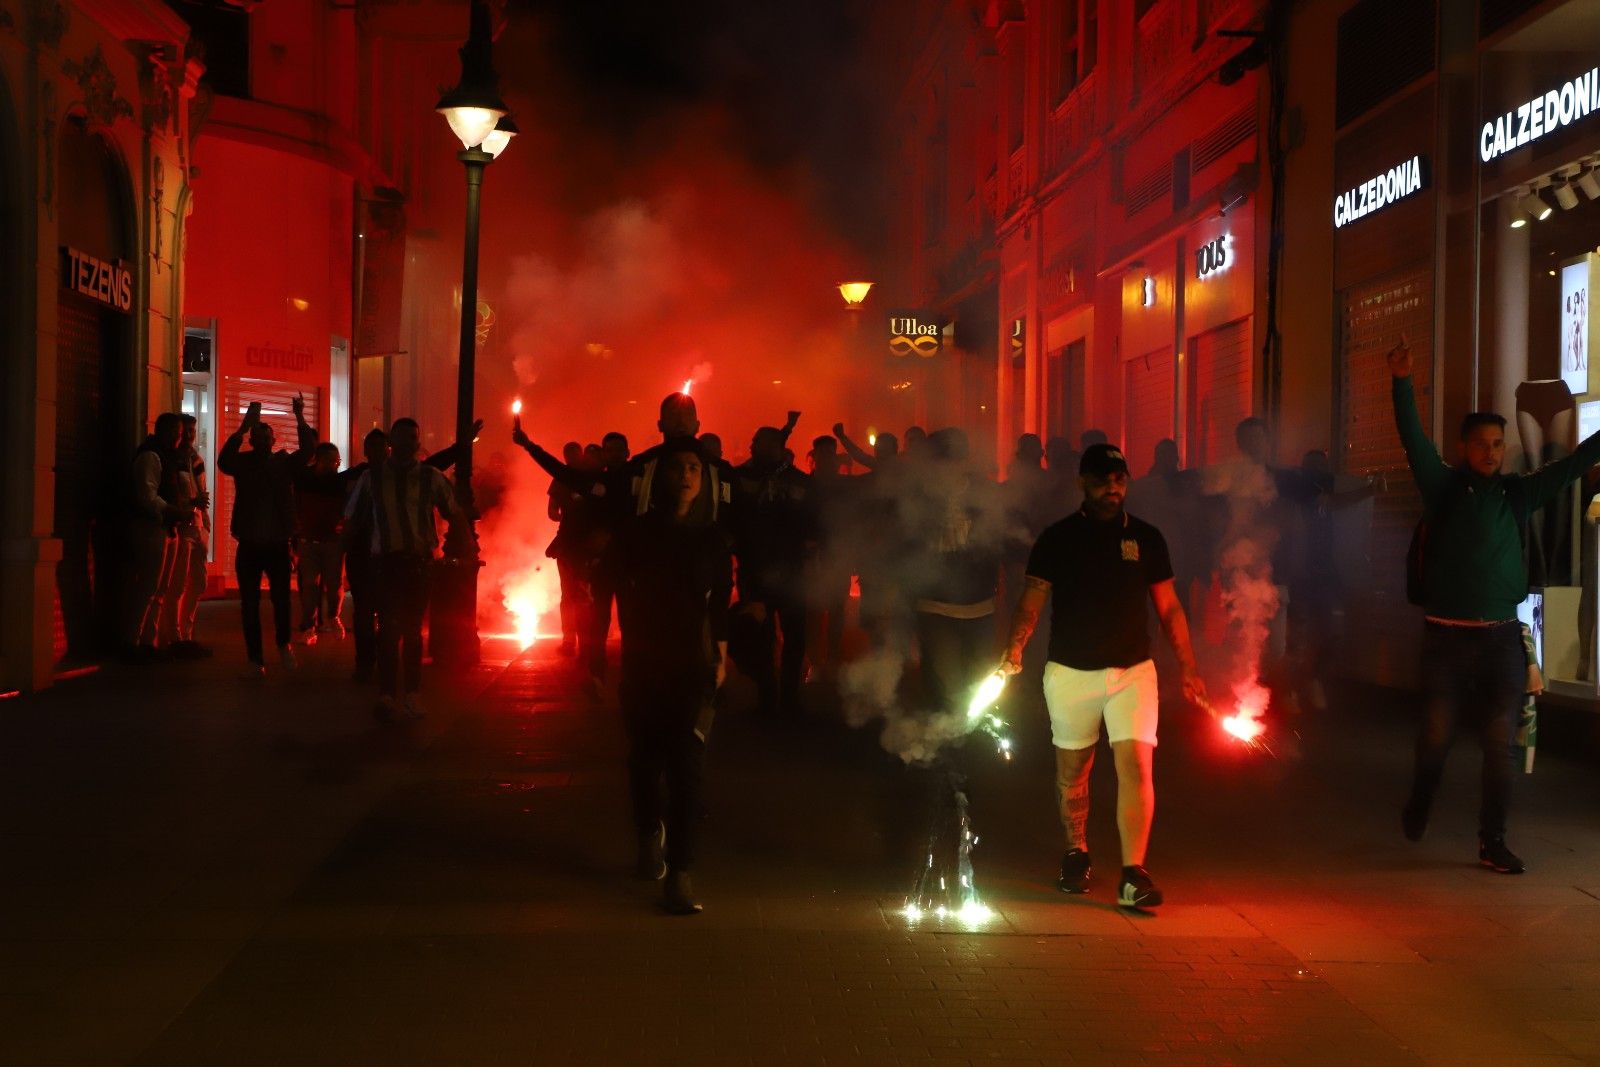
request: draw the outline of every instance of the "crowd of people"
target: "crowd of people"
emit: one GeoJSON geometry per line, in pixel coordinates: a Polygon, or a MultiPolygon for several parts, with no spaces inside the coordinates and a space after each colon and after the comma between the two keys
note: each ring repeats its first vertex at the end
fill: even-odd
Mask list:
{"type": "MultiPolygon", "coordinates": [[[[1243,668],[1266,683],[1280,715],[1324,704],[1324,661],[1339,604],[1333,516],[1376,490],[1375,482],[1340,490],[1325,452],[1310,451],[1294,469],[1269,464],[1267,426],[1253,417],[1236,427],[1236,457],[1200,470],[1183,470],[1177,444],[1164,439],[1140,478],[1103,431],[1086,430],[1077,443],[1024,433],[998,481],[958,427],[874,434],[862,448],[840,423],[810,441],[803,464],[791,441],[801,415],[754,430],[741,463],[729,460],[722,437],[702,431],[694,399],[673,392],[659,406],[660,442],[635,455],[621,432],[551,454],[514,421],[511,439],[549,476],[548,513],[559,529],[548,549],[560,575],[561,654],[573,659],[594,696],[606,684],[613,613],[622,633],[617,687],[626,734],[639,877],[660,880],[666,910],[689,915],[702,908],[690,880],[700,837],[705,747],[730,665],[752,682],[759,715],[794,721],[817,707],[806,680],[842,698],[848,605],[865,644],[852,658],[894,661],[892,699],[927,717],[960,715],[983,677],[1021,673],[1028,643],[1049,604],[1052,619],[1042,685],[1057,757],[1057,789],[1066,846],[1057,883],[1064,892],[1087,892],[1092,870],[1085,832],[1092,758],[1103,728],[1111,744],[1119,785],[1120,905],[1148,909],[1163,899],[1144,864],[1153,807],[1152,763],[1160,693],[1147,619],[1155,616],[1176,660],[1183,698],[1208,708],[1189,620],[1226,647],[1250,600],[1262,635],[1243,668]]],[[[269,590],[278,668],[296,668],[290,574],[298,565],[300,641],[343,635],[345,577],[353,599],[354,680],[378,685],[377,714],[382,721],[417,720],[430,571],[443,543],[437,521],[460,522],[468,509],[447,476],[459,446],[423,458],[414,419],[366,434],[362,463],[341,471],[338,447],[318,440],[295,399],[296,448],[282,449],[254,403],[220,450],[217,468],[235,482],[231,520],[249,678],[267,673],[260,603],[263,578],[269,590]]],[[[1448,467],[1426,441],[1409,400],[1409,355],[1402,344],[1392,355],[1398,428],[1428,508],[1428,555],[1416,581],[1429,619],[1424,664],[1429,700],[1404,832],[1420,839],[1456,718],[1466,716],[1481,730],[1485,762],[1481,860],[1507,874],[1524,868],[1504,844],[1510,740],[1529,677],[1514,610],[1526,594],[1526,563],[1510,553],[1520,522],[1600,455],[1600,441],[1586,441],[1572,459],[1527,477],[1503,474],[1503,419],[1473,414],[1462,427],[1463,466],[1448,467]]],[[[136,455],[130,644],[137,659],[206,656],[193,637],[194,608],[204,587],[210,495],[190,416],[162,415],[136,455]]]]}
{"type": "MultiPolygon", "coordinates": [[[[303,397],[292,400],[296,437],[294,449],[278,448],[277,432],[254,401],[218,451],[217,470],[234,481],[230,522],[246,659],[245,679],[259,680],[268,674],[261,600],[263,581],[270,601],[277,670],[297,670],[296,640],[311,645],[321,636],[346,637],[342,614],[348,578],[354,639],[353,681],[378,684],[375,712],[385,722],[421,718],[422,627],[431,566],[441,544],[438,517],[454,523],[465,515],[445,474],[460,453],[458,444],[423,457],[416,420],[399,418],[388,431],[374,428],[364,437],[362,463],[343,469],[338,445],[320,440],[305,418],[303,397]],[[299,611],[296,619],[290,577],[298,572],[299,611]]],[[[194,640],[195,611],[204,592],[212,505],[204,464],[195,445],[197,421],[193,415],[160,414],[134,458],[127,648],[132,661],[206,658],[211,651],[194,640]]]]}

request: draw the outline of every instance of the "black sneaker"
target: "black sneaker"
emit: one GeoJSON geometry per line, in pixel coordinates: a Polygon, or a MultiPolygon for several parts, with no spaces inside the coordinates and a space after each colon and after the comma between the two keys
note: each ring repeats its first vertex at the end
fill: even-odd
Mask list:
{"type": "Polygon", "coordinates": [[[666,876],[661,903],[663,910],[674,915],[694,915],[703,911],[703,906],[698,900],[693,891],[688,872],[684,871],[672,871],[666,876]]]}
{"type": "Polygon", "coordinates": [[[1425,834],[1427,828],[1429,815],[1427,809],[1413,801],[1409,801],[1402,810],[1401,817],[1401,822],[1403,833],[1407,840],[1413,842],[1420,842],[1425,834]]]}
{"type": "Polygon", "coordinates": [[[665,827],[659,822],[655,831],[640,834],[639,838],[636,868],[636,878],[647,881],[659,881],[667,875],[667,867],[664,857],[665,827]]]}
{"type": "Polygon", "coordinates": [[[1488,838],[1480,838],[1479,860],[1482,865],[1502,874],[1521,874],[1527,870],[1523,861],[1509,850],[1502,835],[1488,838]]]}
{"type": "Polygon", "coordinates": [[[1061,861],[1058,887],[1061,892],[1072,894],[1082,894],[1087,892],[1092,871],[1091,857],[1085,849],[1075,848],[1067,851],[1061,861]]]}
{"type": "Polygon", "coordinates": [[[1142,865],[1123,866],[1118,898],[1118,904],[1123,907],[1140,909],[1158,907],[1163,901],[1163,894],[1154,884],[1147,871],[1142,865]]]}

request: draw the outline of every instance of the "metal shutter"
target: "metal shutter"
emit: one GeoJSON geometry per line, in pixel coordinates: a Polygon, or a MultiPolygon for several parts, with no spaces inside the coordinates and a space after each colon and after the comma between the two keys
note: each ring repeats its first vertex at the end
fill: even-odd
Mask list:
{"type": "Polygon", "coordinates": [[[1155,446],[1158,441],[1173,434],[1174,408],[1174,363],[1172,349],[1155,350],[1125,363],[1125,419],[1126,431],[1122,447],[1128,461],[1132,478],[1144,475],[1153,463],[1155,446]]]}
{"type": "MultiPolygon", "coordinates": [[[[292,404],[297,393],[304,393],[306,421],[315,429],[321,405],[320,390],[314,387],[259,379],[224,376],[222,380],[222,404],[217,416],[216,431],[221,442],[237,431],[250,402],[262,402],[262,420],[274,428],[278,449],[296,448],[297,434],[292,404]]],[[[235,569],[236,542],[231,534],[231,521],[234,498],[234,480],[218,471],[212,475],[216,546],[214,558],[230,588],[236,586],[235,569]]]]}
{"type": "MultiPolygon", "coordinates": [[[[123,501],[103,498],[105,485],[127,490],[123,500],[132,500],[127,465],[115,472],[123,477],[109,477],[103,466],[107,453],[104,400],[105,364],[113,357],[103,310],[78,294],[61,293],[58,303],[57,336],[57,402],[56,407],[53,534],[62,541],[63,557],[57,565],[54,608],[53,651],[57,662],[69,653],[79,656],[91,653],[100,637],[122,637],[98,631],[118,618],[115,601],[97,598],[95,556],[96,527],[123,501]]],[[[116,457],[131,466],[132,454],[116,457]]]]}
{"type": "Polygon", "coordinates": [[[1421,264],[1349,288],[1340,293],[1340,468],[1349,475],[1383,474],[1388,488],[1373,497],[1365,582],[1351,590],[1348,606],[1352,633],[1363,634],[1361,659],[1371,657],[1377,680],[1391,685],[1409,679],[1415,668],[1411,653],[1415,640],[1416,614],[1405,598],[1404,562],[1412,531],[1421,512],[1420,499],[1395,430],[1386,353],[1404,331],[1414,354],[1417,404],[1424,427],[1432,426],[1432,332],[1434,312],[1432,265],[1421,264]]]}
{"type": "Polygon", "coordinates": [[[1189,366],[1188,443],[1186,466],[1194,468],[1210,466],[1233,456],[1235,430],[1239,422],[1251,415],[1253,407],[1253,366],[1249,317],[1197,336],[1192,340],[1189,366]]]}

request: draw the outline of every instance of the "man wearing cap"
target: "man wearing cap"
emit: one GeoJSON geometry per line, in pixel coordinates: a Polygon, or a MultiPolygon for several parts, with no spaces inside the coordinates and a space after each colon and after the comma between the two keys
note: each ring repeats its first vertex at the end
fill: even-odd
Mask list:
{"type": "Polygon", "coordinates": [[[1124,907],[1151,908],[1163,901],[1144,865],[1154,806],[1152,759],[1157,738],[1158,686],[1146,622],[1146,596],[1153,603],[1181,668],[1185,698],[1202,703],[1206,693],[1196,668],[1185,615],[1177,596],[1167,545],[1160,531],[1123,510],[1128,481],[1127,461],[1116,446],[1100,442],[1085,449],[1079,467],[1084,504],[1078,511],[1044,530],[1030,553],[1023,590],[1000,671],[1009,675],[1020,672],[1023,653],[1049,597],[1052,602],[1050,649],[1043,682],[1057,760],[1057,784],[1066,844],[1058,885],[1063,892],[1084,893],[1092,870],[1086,840],[1090,772],[1103,721],[1111,744],[1118,778],[1118,824],[1123,854],[1118,903],[1124,907]]]}

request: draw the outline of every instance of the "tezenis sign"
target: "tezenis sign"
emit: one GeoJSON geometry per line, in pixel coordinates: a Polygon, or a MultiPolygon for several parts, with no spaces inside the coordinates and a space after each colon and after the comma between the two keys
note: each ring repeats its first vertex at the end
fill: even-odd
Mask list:
{"type": "Polygon", "coordinates": [[[1485,123],[1480,134],[1480,159],[1485,163],[1560,129],[1600,108],[1600,66],[1585,73],[1485,123]]]}
{"type": "Polygon", "coordinates": [[[1426,187],[1428,180],[1426,161],[1420,156],[1414,156],[1356,187],[1337,196],[1334,203],[1334,226],[1340,228],[1415,194],[1426,187]]]}
{"type": "Polygon", "coordinates": [[[63,287],[124,313],[131,313],[133,306],[131,269],[121,261],[109,262],[66,246],[61,246],[63,287]]]}

